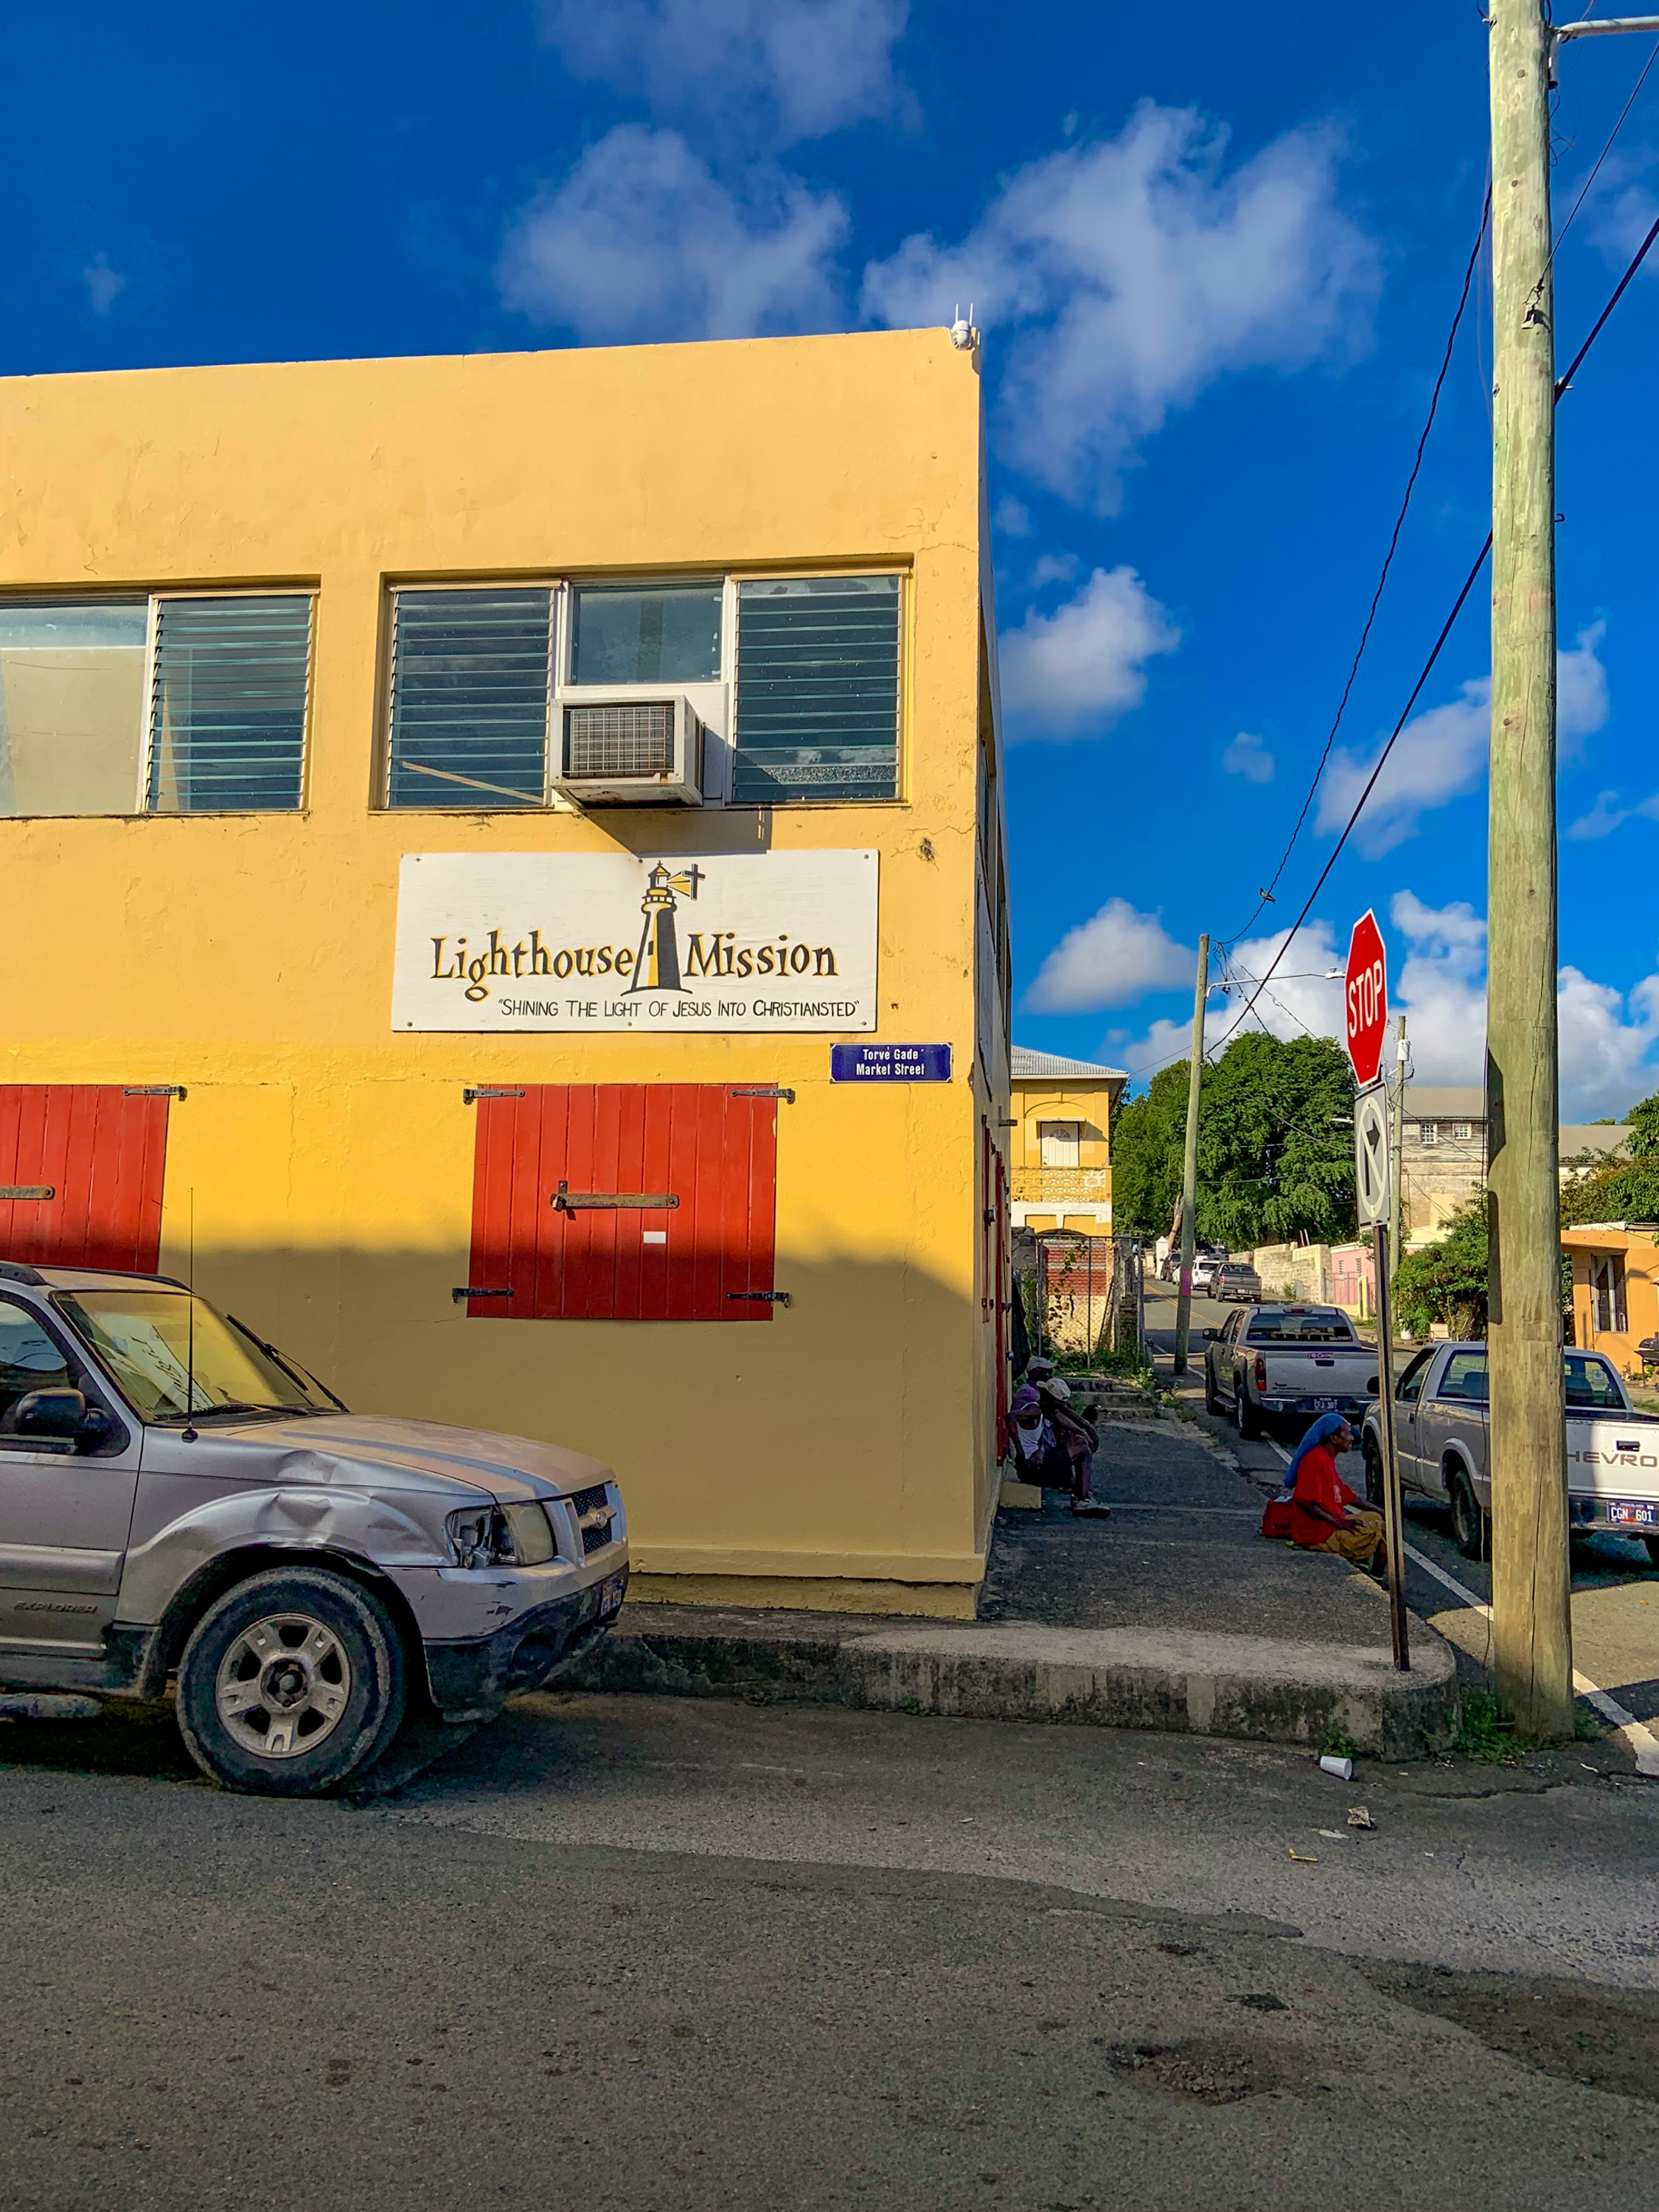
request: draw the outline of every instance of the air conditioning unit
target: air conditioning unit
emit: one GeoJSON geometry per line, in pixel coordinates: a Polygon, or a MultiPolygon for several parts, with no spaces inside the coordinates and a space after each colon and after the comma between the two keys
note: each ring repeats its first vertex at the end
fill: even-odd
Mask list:
{"type": "Polygon", "coordinates": [[[703,725],[684,695],[657,699],[565,702],[562,709],[559,770],[553,778],[554,787],[579,806],[666,804],[697,806],[702,803],[703,725]]]}

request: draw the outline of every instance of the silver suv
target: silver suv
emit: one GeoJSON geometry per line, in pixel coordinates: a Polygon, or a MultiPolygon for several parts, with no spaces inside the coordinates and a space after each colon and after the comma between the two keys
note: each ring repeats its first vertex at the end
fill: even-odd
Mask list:
{"type": "Polygon", "coordinates": [[[228,1789],[304,1796],[362,1778],[416,1709],[456,1722],[491,1717],[512,1692],[533,1687],[613,1620],[626,1592],[628,1558],[623,1504],[607,1467],[577,1453],[526,1439],[395,1418],[355,1414],[297,1364],[173,1280],[0,1261],[0,1683],[154,1699],[176,1675],[178,1723],[197,1763],[228,1789]]]}

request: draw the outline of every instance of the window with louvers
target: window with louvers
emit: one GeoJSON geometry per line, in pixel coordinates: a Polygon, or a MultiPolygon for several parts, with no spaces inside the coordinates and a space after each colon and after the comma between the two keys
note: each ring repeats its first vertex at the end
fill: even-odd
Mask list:
{"type": "Polygon", "coordinates": [[[544,804],[554,599],[550,588],[401,592],[394,594],[388,803],[393,807],[536,807],[544,804]]]}
{"type": "Polygon", "coordinates": [[[147,804],[155,811],[280,811],[298,809],[301,800],[312,604],[309,593],[240,597],[166,598],[157,602],[147,804]]]}
{"type": "Polygon", "coordinates": [[[734,799],[740,803],[888,799],[897,796],[900,581],[895,575],[801,578],[747,582],[739,586],[734,799]]]}

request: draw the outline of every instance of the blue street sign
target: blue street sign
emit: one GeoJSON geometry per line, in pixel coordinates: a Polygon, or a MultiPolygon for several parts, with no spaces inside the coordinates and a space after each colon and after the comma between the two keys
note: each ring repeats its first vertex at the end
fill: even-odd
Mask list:
{"type": "Polygon", "coordinates": [[[949,1082],[951,1079],[951,1047],[946,1043],[926,1044],[836,1044],[831,1047],[831,1080],[836,1082],[949,1082]]]}

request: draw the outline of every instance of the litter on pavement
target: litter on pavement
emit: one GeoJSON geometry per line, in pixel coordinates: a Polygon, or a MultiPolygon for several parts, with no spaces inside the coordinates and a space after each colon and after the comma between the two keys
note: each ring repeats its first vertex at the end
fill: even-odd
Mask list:
{"type": "Polygon", "coordinates": [[[1350,1808],[1347,1815],[1347,1825],[1350,1829],[1361,1830],[1375,1830],[1376,1824],[1368,1808],[1362,1806],[1350,1808]]]}
{"type": "Polygon", "coordinates": [[[1352,1779],[1353,1760],[1350,1757],[1325,1754],[1321,1756],[1319,1762],[1322,1771],[1345,1780],[1352,1779]]]}

